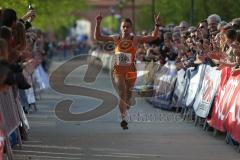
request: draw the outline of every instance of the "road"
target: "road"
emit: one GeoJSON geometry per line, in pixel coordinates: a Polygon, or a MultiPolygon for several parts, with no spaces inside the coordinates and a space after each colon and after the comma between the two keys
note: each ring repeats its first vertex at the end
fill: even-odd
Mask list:
{"type": "MultiPolygon", "coordinates": [[[[121,130],[118,108],[116,108],[107,114],[96,119],[85,122],[66,122],[56,117],[55,112],[55,106],[60,100],[71,97],[75,102],[70,110],[74,113],[83,112],[92,109],[102,102],[101,101],[87,97],[65,95],[58,93],[50,89],[41,94],[41,99],[37,103],[38,111],[27,116],[31,126],[29,141],[25,141],[22,150],[16,149],[14,153],[16,160],[70,160],[132,160],[136,159],[149,160],[217,160],[239,160],[240,156],[236,151],[234,147],[226,144],[223,135],[213,137],[211,132],[204,132],[201,127],[194,127],[193,122],[182,120],[179,114],[154,108],[142,98],[137,98],[137,104],[129,110],[129,130],[121,130]]],[[[110,79],[109,73],[102,71],[95,83],[86,84],[86,86],[111,92],[116,95],[116,92],[112,86],[110,79]]],[[[65,82],[68,84],[72,84],[77,86],[85,84],[83,77],[87,66],[74,70],[67,78],[65,82]]],[[[59,65],[56,65],[52,68],[55,68],[59,65]]]]}

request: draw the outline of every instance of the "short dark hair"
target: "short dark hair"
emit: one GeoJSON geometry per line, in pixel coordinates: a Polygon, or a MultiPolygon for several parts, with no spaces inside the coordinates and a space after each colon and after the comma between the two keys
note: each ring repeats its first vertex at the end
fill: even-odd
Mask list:
{"type": "Polygon", "coordinates": [[[8,8],[7,9],[3,9],[1,15],[2,13],[1,18],[2,16],[1,21],[1,26],[3,26],[12,27],[13,23],[17,21],[17,15],[15,10],[8,8]]]}
{"type": "Polygon", "coordinates": [[[232,20],[232,24],[234,29],[239,30],[240,28],[240,18],[236,18],[232,20]]]}
{"type": "Polygon", "coordinates": [[[207,19],[203,19],[205,20],[201,20],[200,23],[207,23],[207,19]]]}
{"type": "Polygon", "coordinates": [[[235,29],[228,29],[228,31],[227,29],[225,33],[227,37],[227,38],[233,41],[236,40],[237,36],[237,33],[235,29]]]}
{"type": "Polygon", "coordinates": [[[237,34],[236,41],[238,41],[240,44],[240,30],[237,30],[237,34]]]}
{"type": "Polygon", "coordinates": [[[8,27],[4,26],[3,25],[0,29],[0,38],[2,38],[6,40],[7,41],[9,41],[10,40],[12,36],[12,32],[11,31],[8,27]]]}
{"type": "Polygon", "coordinates": [[[164,35],[164,39],[168,39],[172,40],[172,33],[170,32],[165,32],[164,35]]]}
{"type": "Polygon", "coordinates": [[[124,20],[123,18],[121,22],[126,22],[130,24],[132,26],[133,23],[132,22],[130,18],[124,18],[124,20]]]}

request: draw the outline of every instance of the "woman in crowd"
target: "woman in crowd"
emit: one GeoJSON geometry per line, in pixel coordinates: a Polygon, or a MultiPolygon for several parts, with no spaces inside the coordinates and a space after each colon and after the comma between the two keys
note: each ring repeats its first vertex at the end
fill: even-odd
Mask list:
{"type": "Polygon", "coordinates": [[[5,66],[7,59],[8,61],[8,45],[6,41],[5,40],[5,39],[0,38],[0,76],[1,74],[0,79],[0,92],[3,91],[4,91],[4,90],[7,86],[5,85],[5,81],[6,81],[9,70],[6,66],[6,64],[5,66]]]}

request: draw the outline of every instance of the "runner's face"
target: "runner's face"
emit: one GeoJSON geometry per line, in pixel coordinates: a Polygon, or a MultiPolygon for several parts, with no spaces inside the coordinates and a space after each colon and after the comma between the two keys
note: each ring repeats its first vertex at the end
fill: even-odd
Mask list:
{"type": "Polygon", "coordinates": [[[126,22],[122,22],[121,25],[121,30],[122,34],[127,35],[129,35],[132,31],[132,27],[130,23],[126,22]]]}

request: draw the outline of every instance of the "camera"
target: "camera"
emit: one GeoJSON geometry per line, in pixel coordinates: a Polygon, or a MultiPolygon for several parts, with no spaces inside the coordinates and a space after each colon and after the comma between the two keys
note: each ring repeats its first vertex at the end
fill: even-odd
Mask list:
{"type": "Polygon", "coordinates": [[[33,10],[34,9],[30,0],[28,7],[29,10],[33,10]]]}

